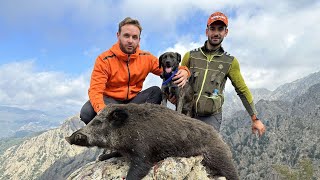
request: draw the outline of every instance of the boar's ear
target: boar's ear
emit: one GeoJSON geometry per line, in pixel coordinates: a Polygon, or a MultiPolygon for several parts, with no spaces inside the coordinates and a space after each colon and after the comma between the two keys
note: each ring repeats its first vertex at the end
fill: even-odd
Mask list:
{"type": "Polygon", "coordinates": [[[111,124],[111,126],[117,128],[122,126],[128,118],[129,115],[128,114],[126,110],[122,109],[117,109],[113,110],[110,114],[109,113],[108,120],[111,124]]]}

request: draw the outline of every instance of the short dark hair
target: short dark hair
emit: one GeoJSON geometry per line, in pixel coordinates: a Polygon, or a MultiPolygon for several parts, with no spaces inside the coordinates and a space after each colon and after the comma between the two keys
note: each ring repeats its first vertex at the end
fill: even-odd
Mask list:
{"type": "Polygon", "coordinates": [[[120,34],[121,30],[121,27],[125,25],[130,24],[134,25],[139,28],[140,32],[141,35],[142,29],[142,28],[138,20],[130,18],[131,17],[127,17],[119,23],[119,27],[118,31],[120,34]]]}

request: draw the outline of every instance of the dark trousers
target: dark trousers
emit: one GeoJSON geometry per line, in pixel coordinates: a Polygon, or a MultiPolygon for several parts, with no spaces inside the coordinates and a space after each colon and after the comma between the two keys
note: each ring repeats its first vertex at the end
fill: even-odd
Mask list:
{"type": "Polygon", "coordinates": [[[220,127],[222,122],[222,112],[219,112],[219,113],[209,116],[196,116],[195,118],[204,122],[214,127],[218,132],[220,131],[220,127]]]}
{"type": "MultiPolygon", "coordinates": [[[[121,104],[134,103],[138,104],[147,103],[160,104],[162,99],[162,93],[160,88],[156,86],[154,86],[138,93],[136,97],[135,97],[130,100],[120,101],[121,100],[116,100],[112,98],[105,96],[104,97],[104,103],[107,104],[112,104],[110,103],[117,104],[121,104]]],[[[90,101],[87,101],[82,107],[80,113],[80,119],[86,124],[88,124],[97,114],[94,110],[92,106],[90,101]]]]}

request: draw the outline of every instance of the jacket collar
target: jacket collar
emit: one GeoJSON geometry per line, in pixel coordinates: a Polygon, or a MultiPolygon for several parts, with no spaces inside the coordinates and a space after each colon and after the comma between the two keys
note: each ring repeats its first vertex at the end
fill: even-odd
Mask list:
{"type": "Polygon", "coordinates": [[[220,54],[224,53],[224,50],[222,46],[221,45],[220,43],[220,47],[218,49],[214,50],[210,50],[208,49],[206,44],[209,42],[205,41],[204,46],[201,47],[201,49],[204,53],[209,54],[217,54],[215,53],[220,54]]]}
{"type": "Polygon", "coordinates": [[[115,55],[119,60],[128,61],[129,61],[129,57],[130,58],[130,62],[131,61],[138,58],[140,50],[139,48],[139,44],[138,46],[135,53],[133,54],[127,54],[123,52],[120,48],[120,42],[118,41],[117,43],[113,45],[110,49],[111,52],[115,54],[115,55]]]}

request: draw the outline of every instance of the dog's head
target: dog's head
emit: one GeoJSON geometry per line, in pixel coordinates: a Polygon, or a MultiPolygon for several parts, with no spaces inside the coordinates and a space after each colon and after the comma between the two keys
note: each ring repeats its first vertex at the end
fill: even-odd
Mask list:
{"type": "Polygon", "coordinates": [[[175,52],[167,52],[163,54],[159,57],[159,68],[163,67],[164,72],[169,73],[173,72],[174,71],[179,67],[179,63],[181,62],[181,55],[179,53],[175,52]]]}

